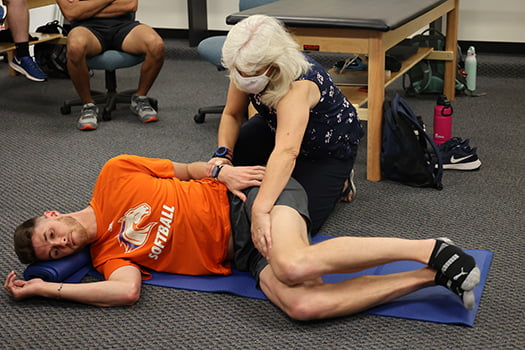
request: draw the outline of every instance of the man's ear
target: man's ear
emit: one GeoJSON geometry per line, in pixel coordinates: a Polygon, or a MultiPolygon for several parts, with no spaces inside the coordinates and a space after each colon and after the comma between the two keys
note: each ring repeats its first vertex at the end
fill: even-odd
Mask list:
{"type": "Polygon", "coordinates": [[[45,213],[43,214],[45,218],[57,217],[61,215],[58,211],[45,211],[47,212],[43,212],[45,213]]]}

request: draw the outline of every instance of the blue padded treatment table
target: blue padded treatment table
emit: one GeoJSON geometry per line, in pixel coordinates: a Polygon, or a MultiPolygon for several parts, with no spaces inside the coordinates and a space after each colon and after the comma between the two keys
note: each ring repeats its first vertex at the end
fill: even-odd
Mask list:
{"type": "Polygon", "coordinates": [[[395,29],[434,8],[447,0],[328,0],[281,0],[276,2],[230,15],[226,20],[227,24],[234,24],[246,17],[253,14],[263,14],[278,18],[288,26],[299,27],[340,28],[368,29],[386,32],[395,29]]]}
{"type": "Polygon", "coordinates": [[[445,60],[444,93],[450,101],[455,99],[455,70],[459,0],[299,0],[281,0],[276,2],[229,15],[226,19],[227,24],[235,24],[252,14],[264,14],[278,18],[286,25],[304,51],[315,51],[360,54],[368,54],[368,93],[360,91],[358,87],[340,86],[342,91],[355,106],[360,107],[367,105],[368,109],[358,108],[360,120],[368,120],[367,180],[381,181],[381,169],[380,164],[382,109],[384,100],[384,88],[391,82],[400,77],[421,59],[438,59],[445,60]],[[432,49],[420,49],[415,55],[404,62],[400,71],[392,74],[391,78],[385,81],[385,51],[446,14],[447,18],[445,51],[432,53],[432,49]]]}

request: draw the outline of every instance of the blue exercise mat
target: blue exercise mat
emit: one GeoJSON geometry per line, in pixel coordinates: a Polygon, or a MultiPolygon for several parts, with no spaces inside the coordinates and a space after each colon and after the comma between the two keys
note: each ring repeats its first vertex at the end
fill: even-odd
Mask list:
{"type": "MultiPolygon", "coordinates": [[[[465,309],[459,297],[442,286],[429,287],[399,298],[364,312],[368,314],[394,317],[441,323],[461,324],[469,326],[473,326],[483,290],[488,274],[493,255],[489,250],[464,250],[474,257],[481,271],[481,280],[479,284],[474,290],[476,301],[474,309],[470,310],[465,309]]],[[[250,273],[234,270],[230,276],[190,276],[157,272],[151,271],[152,278],[142,282],[146,284],[174,288],[193,290],[207,292],[225,292],[244,297],[267,300],[265,296],[255,285],[255,281],[250,273]]],[[[25,279],[39,277],[49,281],[62,281],[72,283],[79,282],[86,274],[101,277],[91,266],[89,252],[86,248],[79,253],[56,261],[40,262],[29,266],[24,273],[25,279]]],[[[363,275],[380,275],[419,269],[423,264],[410,261],[400,261],[364,270],[356,273],[342,274],[333,274],[322,277],[328,283],[336,283],[351,278],[363,275]]],[[[312,242],[316,243],[334,237],[323,235],[316,235],[312,242]]]]}

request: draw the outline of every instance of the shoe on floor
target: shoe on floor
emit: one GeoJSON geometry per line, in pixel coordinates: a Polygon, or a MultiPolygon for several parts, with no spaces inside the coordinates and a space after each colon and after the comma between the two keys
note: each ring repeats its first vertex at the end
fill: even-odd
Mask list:
{"type": "Polygon", "coordinates": [[[7,9],[5,5],[4,6],[2,2],[0,2],[0,24],[1,26],[4,22],[7,15],[7,9]]]}
{"type": "Polygon", "coordinates": [[[146,96],[137,96],[133,95],[131,99],[131,103],[130,108],[133,113],[138,116],[140,121],[144,123],[154,122],[158,120],[157,116],[157,112],[150,104],[150,99],[146,96]]]}
{"type": "Polygon", "coordinates": [[[469,144],[469,139],[463,140],[457,137],[455,137],[441,144],[438,147],[440,151],[443,162],[443,169],[447,170],[475,170],[480,168],[481,162],[476,153],[477,147],[471,148],[469,144]]]}
{"type": "Polygon", "coordinates": [[[33,57],[29,56],[20,57],[14,56],[12,61],[9,64],[10,67],[27,78],[33,81],[40,82],[47,80],[47,75],[43,72],[35,61],[33,57]]]}
{"type": "Polygon", "coordinates": [[[95,104],[91,103],[87,103],[82,106],[81,113],[80,117],[78,121],[77,128],[82,131],[95,130],[97,129],[97,121],[99,109],[95,104]]]}

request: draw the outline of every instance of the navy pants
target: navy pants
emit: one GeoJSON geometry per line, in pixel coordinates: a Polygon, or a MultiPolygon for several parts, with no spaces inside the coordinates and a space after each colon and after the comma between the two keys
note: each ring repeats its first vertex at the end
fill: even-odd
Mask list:
{"type": "MultiPolygon", "coordinates": [[[[353,167],[357,150],[357,144],[351,157],[343,160],[327,157],[323,159],[311,159],[301,156],[297,157],[295,168],[292,175],[304,188],[308,197],[308,209],[312,223],[311,228],[311,235],[316,234],[333,210],[341,195],[345,181],[348,177],[353,167]]],[[[233,161],[234,165],[265,165],[275,145],[275,136],[262,116],[256,115],[243,124],[235,148],[233,161]]]]}

